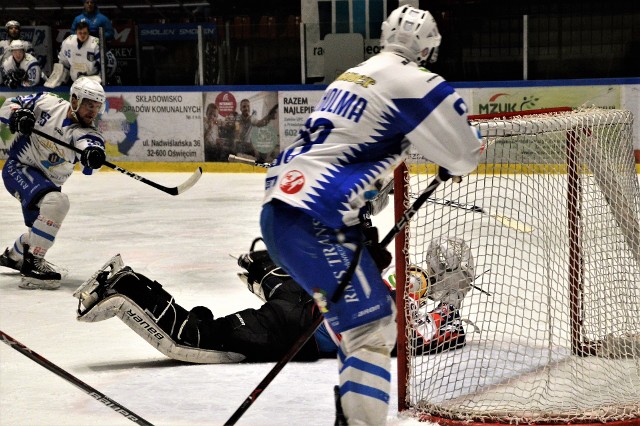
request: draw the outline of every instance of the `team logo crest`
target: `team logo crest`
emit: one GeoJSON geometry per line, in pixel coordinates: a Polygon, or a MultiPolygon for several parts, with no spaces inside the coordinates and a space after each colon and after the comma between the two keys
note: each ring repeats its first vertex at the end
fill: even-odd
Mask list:
{"type": "Polygon", "coordinates": [[[300,191],[303,187],[305,183],[305,179],[303,174],[297,170],[292,170],[287,173],[283,178],[280,184],[280,188],[284,193],[289,194],[294,194],[300,191]]]}

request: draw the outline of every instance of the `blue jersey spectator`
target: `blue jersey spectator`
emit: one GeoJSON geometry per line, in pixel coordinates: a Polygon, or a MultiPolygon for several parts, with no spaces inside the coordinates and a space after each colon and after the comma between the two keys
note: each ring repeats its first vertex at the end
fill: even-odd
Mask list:
{"type": "Polygon", "coordinates": [[[91,35],[99,38],[99,28],[102,27],[104,34],[104,40],[107,41],[113,40],[114,36],[114,30],[111,21],[106,16],[99,12],[97,2],[94,0],[85,0],[83,3],[84,7],[83,12],[75,18],[71,26],[71,34],[75,34],[77,24],[81,21],[86,21],[89,25],[90,36],[91,35]]]}

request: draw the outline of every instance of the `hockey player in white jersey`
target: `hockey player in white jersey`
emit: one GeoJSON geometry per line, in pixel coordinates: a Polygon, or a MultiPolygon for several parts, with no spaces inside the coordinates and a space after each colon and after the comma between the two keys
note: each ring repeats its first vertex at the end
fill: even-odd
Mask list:
{"type": "Polygon", "coordinates": [[[8,87],[14,89],[21,87],[29,87],[39,85],[41,80],[41,69],[37,58],[26,52],[27,47],[27,43],[21,40],[13,40],[9,47],[11,54],[0,66],[1,82],[8,87]]]}
{"type": "Polygon", "coordinates": [[[396,338],[394,305],[366,245],[349,284],[335,304],[331,300],[356,252],[365,242],[364,232],[358,225],[360,212],[366,202],[366,194],[378,180],[385,178],[405,159],[411,144],[426,158],[441,166],[439,174],[442,180],[471,173],[478,164],[481,145],[477,132],[468,124],[466,104],[443,78],[422,67],[436,59],[441,38],[434,19],[428,12],[402,5],[392,12],[382,26],[381,53],[346,71],[327,87],[321,100],[300,131],[297,140],[280,154],[268,170],[265,183],[266,189],[261,218],[262,235],[271,257],[314,297],[332,328],[342,334],[338,357],[339,363],[340,400],[349,425],[378,425],[386,423],[390,385],[390,353],[396,338]]]}
{"type": "Polygon", "coordinates": [[[87,78],[78,78],[70,88],[70,102],[51,93],[43,92],[7,99],[0,109],[0,122],[9,126],[10,131],[17,134],[9,150],[8,157],[2,170],[2,178],[7,191],[19,201],[27,231],[18,237],[13,245],[5,250],[0,257],[0,266],[21,271],[20,287],[27,289],[55,289],[60,286],[61,272],[44,259],[47,252],[53,245],[60,227],[69,209],[69,198],[61,192],[61,187],[71,175],[77,162],[83,165],[83,173],[88,175],[102,166],[106,158],[104,148],[104,138],[93,125],[94,121],[103,110],[106,97],[101,85],[87,78]],[[74,146],[83,151],[79,153],[32,133],[34,128],[55,138],[74,146]]]}
{"type": "MultiPolygon", "coordinates": [[[[21,26],[19,22],[15,20],[9,20],[5,25],[6,32],[7,38],[0,41],[0,64],[2,64],[11,54],[9,47],[12,41],[21,39],[21,26]]],[[[25,51],[31,55],[35,56],[34,50],[30,41],[22,40],[25,44],[25,51]]]]}
{"type": "Polygon", "coordinates": [[[54,88],[66,83],[70,77],[72,82],[83,76],[93,79],[98,83],[102,83],[100,75],[101,67],[100,44],[99,39],[89,34],[89,26],[87,22],[79,22],[76,28],[76,33],[67,37],[62,43],[58,56],[58,64],[54,64],[54,69],[48,80],[45,84],[45,87],[54,88]]]}

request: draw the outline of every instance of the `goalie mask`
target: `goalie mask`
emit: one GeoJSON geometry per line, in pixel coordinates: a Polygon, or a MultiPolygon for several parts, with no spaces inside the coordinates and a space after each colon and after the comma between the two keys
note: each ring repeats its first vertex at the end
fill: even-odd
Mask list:
{"type": "Polygon", "coordinates": [[[470,290],[475,274],[474,260],[469,247],[464,240],[454,237],[442,237],[434,240],[429,244],[425,260],[428,270],[430,284],[427,294],[430,299],[453,305],[458,309],[466,293],[470,290]]]}
{"type": "Polygon", "coordinates": [[[98,113],[103,113],[105,108],[106,95],[104,89],[99,83],[89,78],[83,77],[79,77],[72,85],[70,89],[70,97],[72,100],[74,96],[78,101],[75,109],[72,110],[75,114],[85,98],[86,99],[101,103],[98,113]]]}
{"type": "Polygon", "coordinates": [[[401,6],[392,12],[382,25],[381,46],[383,51],[395,52],[415,62],[422,67],[437,60],[438,50],[441,39],[436,23],[432,15],[428,12],[408,6],[401,6]]]}

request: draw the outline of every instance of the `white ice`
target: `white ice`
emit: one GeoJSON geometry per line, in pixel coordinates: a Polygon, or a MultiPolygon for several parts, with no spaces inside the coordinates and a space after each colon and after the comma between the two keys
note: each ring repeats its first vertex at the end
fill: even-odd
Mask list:
{"type": "MultiPolygon", "coordinates": [[[[259,307],[260,301],[246,290],[235,274],[240,271],[233,257],[247,251],[252,240],[259,235],[259,217],[264,174],[205,174],[197,184],[184,194],[173,197],[118,173],[101,172],[92,177],[75,172],[62,189],[71,200],[71,208],[47,259],[70,270],[60,289],[52,291],[18,289],[19,275],[0,267],[0,330],[154,425],[222,425],[272,368],[274,363],[223,365],[190,365],[169,360],[142,339],[117,318],[89,324],[76,321],[77,300],[72,297],[73,291],[115,253],[120,253],[128,266],[161,283],[186,309],[200,304],[209,307],[217,317],[249,307],[259,307]]],[[[0,344],[0,425],[130,425],[129,420],[93,399],[84,392],[8,346],[0,344]]],[[[335,412],[332,390],[338,379],[335,360],[324,360],[312,363],[289,363],[240,419],[238,425],[333,425],[335,412]]],[[[19,203],[3,189],[0,194],[0,249],[11,243],[24,229],[19,203]]],[[[388,421],[390,425],[429,425],[397,414],[397,392],[393,388],[388,421]]],[[[146,177],[168,186],[177,185],[188,177],[188,173],[141,173],[146,177]]],[[[392,226],[391,211],[375,219],[383,234],[392,226]]]]}

